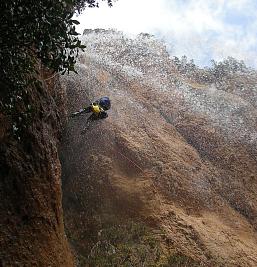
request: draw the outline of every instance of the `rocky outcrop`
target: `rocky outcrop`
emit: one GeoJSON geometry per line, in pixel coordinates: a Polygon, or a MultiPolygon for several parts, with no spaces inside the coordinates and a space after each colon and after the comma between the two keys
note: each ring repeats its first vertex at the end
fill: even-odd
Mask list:
{"type": "MultiPolygon", "coordinates": [[[[105,228],[112,223],[116,225],[116,230],[130,220],[139,221],[153,229],[167,251],[172,254],[175,250],[205,266],[257,266],[257,234],[256,229],[257,211],[257,153],[257,131],[256,127],[257,113],[253,100],[257,95],[255,73],[240,73],[229,86],[216,88],[215,84],[201,84],[193,79],[187,80],[176,70],[163,45],[150,36],[141,35],[133,40],[114,32],[96,32],[90,31],[84,37],[87,47],[86,52],[80,56],[79,75],[68,75],[63,81],[67,89],[69,101],[69,112],[79,109],[94,99],[104,95],[111,96],[113,107],[106,120],[96,122],[83,136],[81,133],[87,116],[82,116],[69,121],[66,131],[62,151],[65,216],[70,239],[79,254],[86,259],[95,255],[96,248],[102,244],[101,250],[106,249],[106,244],[114,246],[106,257],[112,257],[111,262],[120,251],[120,247],[114,239],[105,239],[105,246],[100,241],[105,228]],[[240,86],[235,86],[236,82],[240,75],[240,86]]],[[[124,264],[133,261],[133,251],[120,262],[124,264]]],[[[166,262],[167,266],[171,266],[177,259],[172,256],[166,262]]],[[[194,266],[192,262],[183,261],[184,266],[194,266]]],[[[143,266],[135,260],[133,266],[143,266]]]]}
{"type": "Polygon", "coordinates": [[[29,125],[22,133],[19,139],[13,137],[11,133],[13,126],[9,120],[1,114],[0,159],[0,266],[73,266],[73,261],[65,235],[64,230],[62,206],[61,175],[61,168],[58,153],[58,146],[62,123],[62,118],[65,118],[65,98],[57,76],[52,77],[46,73],[42,73],[43,87],[40,91],[35,88],[30,88],[26,98],[21,106],[21,113],[25,108],[24,104],[33,106],[33,111],[31,119],[27,122],[29,125]]]}

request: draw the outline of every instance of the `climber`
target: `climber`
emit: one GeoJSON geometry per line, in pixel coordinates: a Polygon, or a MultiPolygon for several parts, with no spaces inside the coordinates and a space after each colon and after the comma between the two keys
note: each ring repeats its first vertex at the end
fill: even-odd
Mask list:
{"type": "Polygon", "coordinates": [[[72,118],[73,117],[80,115],[84,113],[88,113],[92,112],[92,114],[87,120],[86,126],[83,131],[85,131],[89,125],[91,121],[97,120],[99,119],[103,119],[108,117],[108,115],[106,111],[110,109],[111,107],[111,102],[109,98],[110,97],[103,97],[98,100],[95,101],[88,106],[78,111],[71,114],[72,118]]]}

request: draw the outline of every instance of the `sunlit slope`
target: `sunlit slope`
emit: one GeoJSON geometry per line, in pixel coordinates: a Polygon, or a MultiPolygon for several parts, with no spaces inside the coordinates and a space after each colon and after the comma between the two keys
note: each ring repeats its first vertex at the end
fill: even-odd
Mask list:
{"type": "Polygon", "coordinates": [[[81,132],[86,122],[87,115],[70,120],[65,133],[62,150],[64,201],[67,228],[76,247],[83,251],[87,251],[100,229],[103,220],[139,220],[152,227],[162,231],[166,248],[176,248],[187,255],[210,266],[221,264],[223,266],[257,266],[257,235],[256,231],[257,213],[257,155],[256,151],[257,137],[256,125],[257,113],[253,100],[256,95],[256,86],[247,87],[247,77],[243,77],[245,87],[228,90],[216,87],[210,84],[200,85],[185,79],[176,71],[163,45],[155,41],[153,37],[144,34],[133,40],[125,37],[120,32],[87,32],[83,38],[87,45],[85,53],[81,54],[78,69],[79,74],[66,76],[62,81],[66,85],[69,102],[68,107],[70,112],[79,109],[93,100],[105,95],[112,99],[112,108],[107,119],[94,123],[83,136],[81,132]]]}

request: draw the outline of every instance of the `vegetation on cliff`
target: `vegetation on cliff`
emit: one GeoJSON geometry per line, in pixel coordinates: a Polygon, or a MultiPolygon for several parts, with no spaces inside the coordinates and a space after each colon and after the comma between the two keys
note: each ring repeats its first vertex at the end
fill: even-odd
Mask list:
{"type": "MultiPolygon", "coordinates": [[[[14,126],[14,132],[24,125],[24,121],[31,112],[31,105],[25,105],[26,109],[25,114],[19,110],[19,104],[22,99],[26,99],[27,92],[26,88],[32,84],[39,88],[42,86],[40,82],[37,78],[40,64],[54,71],[58,72],[75,71],[74,66],[76,59],[79,50],[84,48],[79,38],[74,26],[80,22],[73,19],[74,12],[79,12],[86,7],[94,7],[98,6],[98,0],[62,0],[58,1],[46,0],[41,0],[37,1],[29,0],[24,1],[18,0],[13,1],[3,0],[0,4],[1,27],[0,28],[0,62],[1,110],[7,115],[11,115],[14,126]]],[[[109,5],[112,5],[112,1],[108,0],[109,5]]]]}

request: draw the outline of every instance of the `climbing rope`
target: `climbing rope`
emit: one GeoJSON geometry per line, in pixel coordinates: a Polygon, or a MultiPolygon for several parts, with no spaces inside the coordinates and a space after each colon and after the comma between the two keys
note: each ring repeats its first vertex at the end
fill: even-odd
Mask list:
{"type": "Polygon", "coordinates": [[[49,80],[53,78],[59,74],[57,71],[55,74],[48,78],[42,80],[45,81],[49,80]]]}
{"type": "Polygon", "coordinates": [[[140,167],[139,166],[139,165],[134,162],[134,161],[130,159],[122,153],[118,151],[116,151],[130,162],[141,171],[144,172],[144,170],[140,167]]]}

